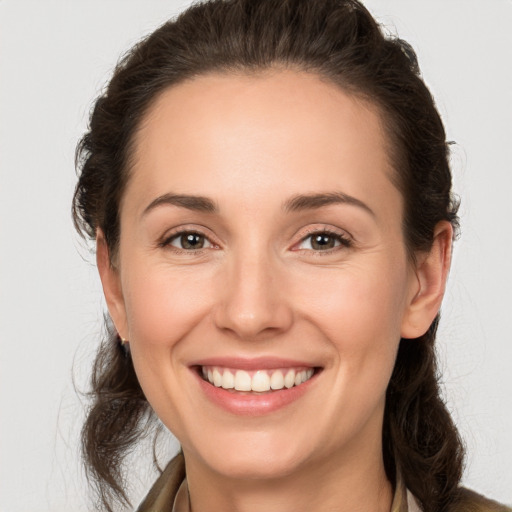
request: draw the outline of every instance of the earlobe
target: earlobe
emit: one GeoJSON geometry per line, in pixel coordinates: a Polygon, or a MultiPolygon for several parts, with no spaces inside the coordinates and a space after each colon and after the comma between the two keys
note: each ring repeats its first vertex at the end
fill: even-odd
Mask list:
{"type": "Polygon", "coordinates": [[[126,313],[119,271],[112,265],[108,246],[103,233],[99,228],[96,235],[96,260],[104,294],[109,312],[117,331],[121,338],[128,339],[128,332],[126,318],[126,313]]]}
{"type": "Polygon", "coordinates": [[[451,224],[447,221],[442,221],[435,227],[433,244],[429,252],[418,254],[415,270],[415,278],[411,280],[410,295],[402,323],[401,337],[411,339],[420,337],[427,331],[439,311],[443,298],[451,261],[451,254],[453,231],[451,224]]]}

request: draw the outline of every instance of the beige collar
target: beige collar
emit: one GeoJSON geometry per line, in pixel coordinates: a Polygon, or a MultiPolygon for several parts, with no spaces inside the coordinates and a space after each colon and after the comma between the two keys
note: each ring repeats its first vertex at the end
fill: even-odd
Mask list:
{"type": "MultiPolygon", "coordinates": [[[[402,485],[397,485],[397,489],[395,493],[391,509],[391,512],[422,512],[412,494],[402,485]]],[[[190,512],[190,508],[188,488],[186,478],[181,484],[175,498],[172,512],[190,512]]]]}

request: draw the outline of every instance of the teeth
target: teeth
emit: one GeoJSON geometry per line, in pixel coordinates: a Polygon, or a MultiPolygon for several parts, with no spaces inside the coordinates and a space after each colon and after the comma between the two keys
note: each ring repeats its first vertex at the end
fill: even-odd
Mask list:
{"type": "Polygon", "coordinates": [[[220,387],[222,386],[223,376],[219,371],[218,369],[214,369],[213,372],[213,382],[216,387],[220,387]]]}
{"type": "Polygon", "coordinates": [[[284,385],[285,381],[283,375],[281,371],[274,371],[270,379],[270,385],[271,389],[275,390],[279,390],[283,388],[285,384],[284,385]]]}
{"type": "Polygon", "coordinates": [[[228,370],[225,370],[222,377],[222,387],[225,389],[233,389],[235,386],[235,378],[233,374],[228,370]]]}
{"type": "Polygon", "coordinates": [[[284,388],[289,388],[300,385],[308,380],[313,376],[314,372],[312,368],[300,370],[291,369],[259,370],[250,373],[243,370],[232,370],[220,367],[202,367],[201,371],[204,379],[208,381],[215,386],[240,391],[268,392],[271,390],[280,390],[284,388]]]}
{"type": "Polygon", "coordinates": [[[240,391],[251,391],[252,387],[252,381],[251,377],[246,371],[238,370],[235,375],[235,380],[234,384],[235,390],[240,391]]]}
{"type": "Polygon", "coordinates": [[[286,388],[292,388],[295,382],[295,371],[293,370],[289,370],[284,378],[284,384],[286,388]]]}
{"type": "Polygon", "coordinates": [[[252,382],[251,387],[253,391],[261,392],[270,391],[270,378],[267,372],[263,371],[257,371],[252,378],[252,382]]]}

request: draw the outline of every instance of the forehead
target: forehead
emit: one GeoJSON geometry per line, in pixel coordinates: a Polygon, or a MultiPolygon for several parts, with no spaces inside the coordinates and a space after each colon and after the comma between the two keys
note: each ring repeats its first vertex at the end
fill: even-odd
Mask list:
{"type": "Polygon", "coordinates": [[[232,189],[241,198],[245,195],[281,193],[284,186],[289,194],[304,193],[304,189],[325,190],[340,188],[348,194],[369,196],[380,186],[390,187],[393,171],[388,158],[386,137],[378,110],[371,104],[346,93],[339,87],[310,73],[287,70],[271,70],[254,74],[212,74],[198,77],[167,89],[156,99],[144,117],[135,140],[131,182],[136,185],[139,195],[145,194],[148,199],[171,188],[173,192],[220,196],[232,189]]]}

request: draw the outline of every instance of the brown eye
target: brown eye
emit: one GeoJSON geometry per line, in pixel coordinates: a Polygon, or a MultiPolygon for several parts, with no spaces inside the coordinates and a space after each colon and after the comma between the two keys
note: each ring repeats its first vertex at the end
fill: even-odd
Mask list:
{"type": "Polygon", "coordinates": [[[174,247],[184,250],[190,251],[202,249],[206,247],[211,247],[211,244],[205,236],[199,233],[191,232],[184,232],[177,235],[170,239],[169,244],[174,247]]]}
{"type": "Polygon", "coordinates": [[[299,246],[300,249],[304,249],[316,251],[326,251],[340,246],[349,247],[351,246],[351,241],[340,234],[327,232],[317,232],[305,237],[301,242],[299,246]]]}
{"type": "Polygon", "coordinates": [[[314,250],[322,250],[329,249],[335,247],[336,243],[335,239],[332,235],[326,234],[316,234],[311,237],[311,245],[314,250]]]}

